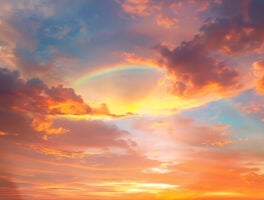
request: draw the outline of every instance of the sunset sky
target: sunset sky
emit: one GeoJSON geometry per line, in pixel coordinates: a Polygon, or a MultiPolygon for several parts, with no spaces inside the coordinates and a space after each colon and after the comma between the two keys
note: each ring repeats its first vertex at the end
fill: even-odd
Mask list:
{"type": "Polygon", "coordinates": [[[264,200],[264,11],[264,0],[59,0],[0,0],[0,200],[264,200]]]}

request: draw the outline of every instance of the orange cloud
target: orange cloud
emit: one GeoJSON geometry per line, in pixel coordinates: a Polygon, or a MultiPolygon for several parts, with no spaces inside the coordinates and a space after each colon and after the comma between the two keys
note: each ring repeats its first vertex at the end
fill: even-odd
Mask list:
{"type": "Polygon", "coordinates": [[[51,155],[56,157],[59,158],[82,158],[89,155],[90,154],[85,152],[79,151],[73,151],[57,149],[53,147],[46,146],[41,144],[33,144],[29,145],[29,148],[33,150],[33,151],[40,152],[47,155],[51,155]]]}
{"type": "Polygon", "coordinates": [[[162,26],[166,28],[170,28],[174,26],[179,20],[180,19],[167,17],[161,14],[160,14],[156,16],[156,21],[157,25],[162,26]]]}
{"type": "Polygon", "coordinates": [[[264,62],[254,62],[253,65],[253,70],[254,74],[258,80],[257,79],[256,86],[256,91],[260,94],[264,94],[264,62]]]}
{"type": "Polygon", "coordinates": [[[37,79],[33,79],[26,81],[22,80],[19,76],[19,74],[16,70],[12,72],[4,68],[0,69],[1,82],[2,86],[1,91],[1,106],[5,109],[13,109],[26,112],[33,114],[54,115],[77,114],[88,114],[91,110],[89,106],[83,101],[81,97],[76,95],[73,89],[69,88],[65,88],[60,85],[56,87],[48,88],[41,80],[37,79]]]}
{"type": "MultiPolygon", "coordinates": [[[[36,79],[24,80],[19,77],[19,72],[15,71],[12,72],[7,69],[2,68],[0,71],[0,97],[1,109],[6,110],[13,110],[24,114],[32,119],[31,125],[36,131],[48,134],[62,134],[68,131],[62,127],[53,128],[53,119],[55,116],[72,115],[100,115],[112,117],[121,117],[123,116],[111,114],[105,104],[99,108],[92,108],[84,102],[81,96],[76,95],[74,90],[70,88],[65,88],[61,85],[54,87],[49,87],[43,83],[40,79],[36,79]]],[[[43,137],[47,140],[47,135],[43,137]]]]}
{"type": "MultiPolygon", "coordinates": [[[[35,117],[32,122],[31,125],[33,129],[39,132],[43,132],[49,135],[50,134],[62,134],[68,132],[68,130],[62,127],[58,127],[58,128],[53,127],[53,123],[52,119],[51,119],[47,117],[41,117],[39,118],[35,117]]],[[[44,135],[43,139],[47,139],[46,135],[45,137],[44,135]]]]}
{"type": "Polygon", "coordinates": [[[123,52],[123,56],[125,60],[129,63],[134,64],[139,64],[148,66],[157,67],[158,67],[160,63],[154,59],[150,58],[141,57],[137,55],[134,53],[129,52],[125,52],[124,54],[123,52]]]}
{"type": "Polygon", "coordinates": [[[1,131],[0,132],[0,136],[4,136],[8,134],[8,133],[1,131]]]}
{"type": "Polygon", "coordinates": [[[127,0],[122,3],[122,7],[124,11],[132,15],[133,16],[146,16],[150,14],[150,9],[148,4],[149,2],[149,0],[127,0]]]}
{"type": "Polygon", "coordinates": [[[233,69],[228,67],[225,63],[219,62],[215,59],[207,56],[207,50],[204,50],[204,46],[199,44],[197,37],[194,41],[186,43],[180,47],[175,49],[171,51],[166,47],[162,46],[158,48],[163,56],[164,56],[166,65],[168,72],[174,79],[172,87],[171,92],[178,96],[189,97],[204,95],[209,92],[214,93],[225,93],[229,87],[228,91],[233,90],[237,90],[240,86],[238,82],[239,75],[237,71],[233,69]]]}

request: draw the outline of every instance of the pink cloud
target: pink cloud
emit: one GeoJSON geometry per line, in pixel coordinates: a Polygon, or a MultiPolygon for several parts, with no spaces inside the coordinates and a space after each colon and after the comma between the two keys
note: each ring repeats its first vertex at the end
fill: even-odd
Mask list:
{"type": "Polygon", "coordinates": [[[157,25],[162,26],[166,28],[170,28],[174,26],[179,20],[180,19],[167,17],[161,14],[160,14],[156,16],[156,21],[157,25]]]}
{"type": "MultiPolygon", "coordinates": [[[[218,18],[209,20],[201,27],[197,35],[191,40],[183,43],[179,46],[171,50],[168,46],[161,45],[157,48],[163,57],[162,60],[169,74],[174,80],[170,91],[176,95],[185,97],[202,96],[206,94],[217,94],[229,96],[237,93],[242,87],[241,82],[242,78],[237,69],[220,59],[217,55],[223,55],[227,57],[234,55],[243,55],[260,48],[263,43],[263,37],[262,16],[260,12],[255,12],[254,10],[256,6],[263,7],[263,4],[255,5],[254,3],[241,4],[235,1],[232,4],[232,6],[240,5],[236,11],[236,13],[232,13],[227,5],[226,1],[219,5],[218,6],[219,13],[218,18]],[[245,17],[245,11],[246,11],[248,17],[245,17]],[[243,16],[248,19],[243,20],[243,16]],[[224,12],[227,17],[226,18],[223,14],[224,12]]],[[[259,80],[259,85],[262,85],[263,80],[259,80]]]]}
{"type": "Polygon", "coordinates": [[[151,6],[149,5],[150,1],[148,0],[127,0],[123,2],[122,5],[121,5],[124,11],[132,15],[133,16],[146,16],[150,14],[154,10],[159,9],[159,7],[158,5],[154,6],[151,6]]]}

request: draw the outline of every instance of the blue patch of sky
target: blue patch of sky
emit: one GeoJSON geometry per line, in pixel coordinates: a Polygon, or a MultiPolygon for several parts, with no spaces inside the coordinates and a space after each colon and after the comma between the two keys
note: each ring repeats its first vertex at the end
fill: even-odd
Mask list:
{"type": "MultiPolygon", "coordinates": [[[[74,4],[68,3],[62,8],[57,8],[62,5],[58,4],[56,9],[60,11],[60,12],[55,13],[55,16],[48,18],[42,19],[40,27],[38,31],[38,38],[39,42],[38,44],[37,51],[40,52],[44,59],[47,59],[52,56],[52,52],[48,50],[52,46],[65,53],[78,57],[82,55],[82,49],[80,46],[81,44],[77,41],[84,40],[88,40],[94,38],[103,33],[111,32],[112,30],[117,29],[127,23],[125,19],[119,16],[119,14],[121,11],[120,6],[114,1],[107,0],[103,1],[78,1],[78,4],[74,4]]],[[[96,45],[104,45],[105,43],[100,42],[96,42],[96,45]]],[[[88,46],[87,44],[84,46],[88,46]]]]}
{"type": "MultiPolygon", "coordinates": [[[[253,116],[247,114],[241,110],[235,105],[236,103],[234,99],[223,99],[218,101],[212,102],[204,106],[199,107],[194,109],[188,110],[182,113],[182,117],[194,118],[202,123],[206,123],[218,125],[228,125],[230,126],[229,130],[232,130],[233,136],[242,137],[248,137],[249,133],[252,137],[257,136],[263,133],[264,128],[264,124],[260,120],[253,116]]],[[[242,98],[241,95],[248,99],[248,90],[245,94],[240,95],[236,98],[242,98]]]]}

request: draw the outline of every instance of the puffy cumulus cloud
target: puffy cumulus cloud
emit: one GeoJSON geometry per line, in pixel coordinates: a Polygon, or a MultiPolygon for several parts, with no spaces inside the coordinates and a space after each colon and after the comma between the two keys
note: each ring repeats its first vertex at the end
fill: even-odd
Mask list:
{"type": "Polygon", "coordinates": [[[230,65],[221,59],[219,55],[225,56],[227,60],[234,55],[243,55],[259,49],[263,44],[263,32],[264,30],[262,25],[264,16],[258,9],[264,7],[264,4],[260,1],[255,1],[247,2],[244,4],[240,1],[233,1],[232,5],[240,4],[232,13],[227,10],[231,7],[228,7],[225,0],[223,3],[218,5],[217,10],[220,12],[216,19],[209,19],[200,29],[199,33],[191,40],[187,42],[182,42],[182,44],[174,49],[171,50],[167,47],[163,45],[159,46],[158,49],[162,56],[165,67],[170,75],[174,78],[172,89],[171,89],[174,94],[187,97],[190,96],[200,96],[209,93],[231,94],[236,91],[241,87],[240,82],[239,70],[230,65]],[[223,16],[224,11],[229,13],[223,16]]]}
{"type": "Polygon", "coordinates": [[[11,71],[2,67],[0,70],[0,78],[1,84],[0,88],[1,96],[1,109],[10,109],[17,110],[34,114],[55,115],[59,115],[72,114],[77,115],[91,113],[91,108],[83,101],[81,97],[76,95],[73,89],[69,88],[65,88],[61,85],[54,87],[50,88],[46,85],[39,79],[31,79],[26,81],[21,79],[18,71],[11,71]]]}
{"type": "Polygon", "coordinates": [[[65,132],[66,130],[62,128],[52,128],[52,120],[48,117],[58,115],[69,115],[67,114],[78,115],[87,114],[91,112],[90,106],[85,103],[80,96],[76,95],[73,89],[69,88],[65,88],[60,85],[56,87],[52,87],[50,88],[41,81],[42,80],[36,79],[24,80],[20,78],[18,71],[11,71],[2,67],[0,70],[0,97],[1,110],[6,111],[11,110],[21,112],[33,118],[32,126],[35,130],[52,134],[56,133],[56,134],[65,132]]]}
{"type": "Polygon", "coordinates": [[[211,90],[215,90],[219,92],[223,92],[227,90],[225,89],[239,88],[239,84],[235,83],[238,77],[238,73],[235,69],[231,69],[223,62],[219,62],[215,59],[208,56],[203,50],[203,46],[194,44],[194,46],[192,42],[188,42],[183,45],[182,46],[171,51],[166,47],[162,46],[158,48],[165,59],[165,64],[167,69],[169,73],[173,78],[173,84],[170,89],[173,94],[180,96],[192,96],[203,95],[211,90]]]}

